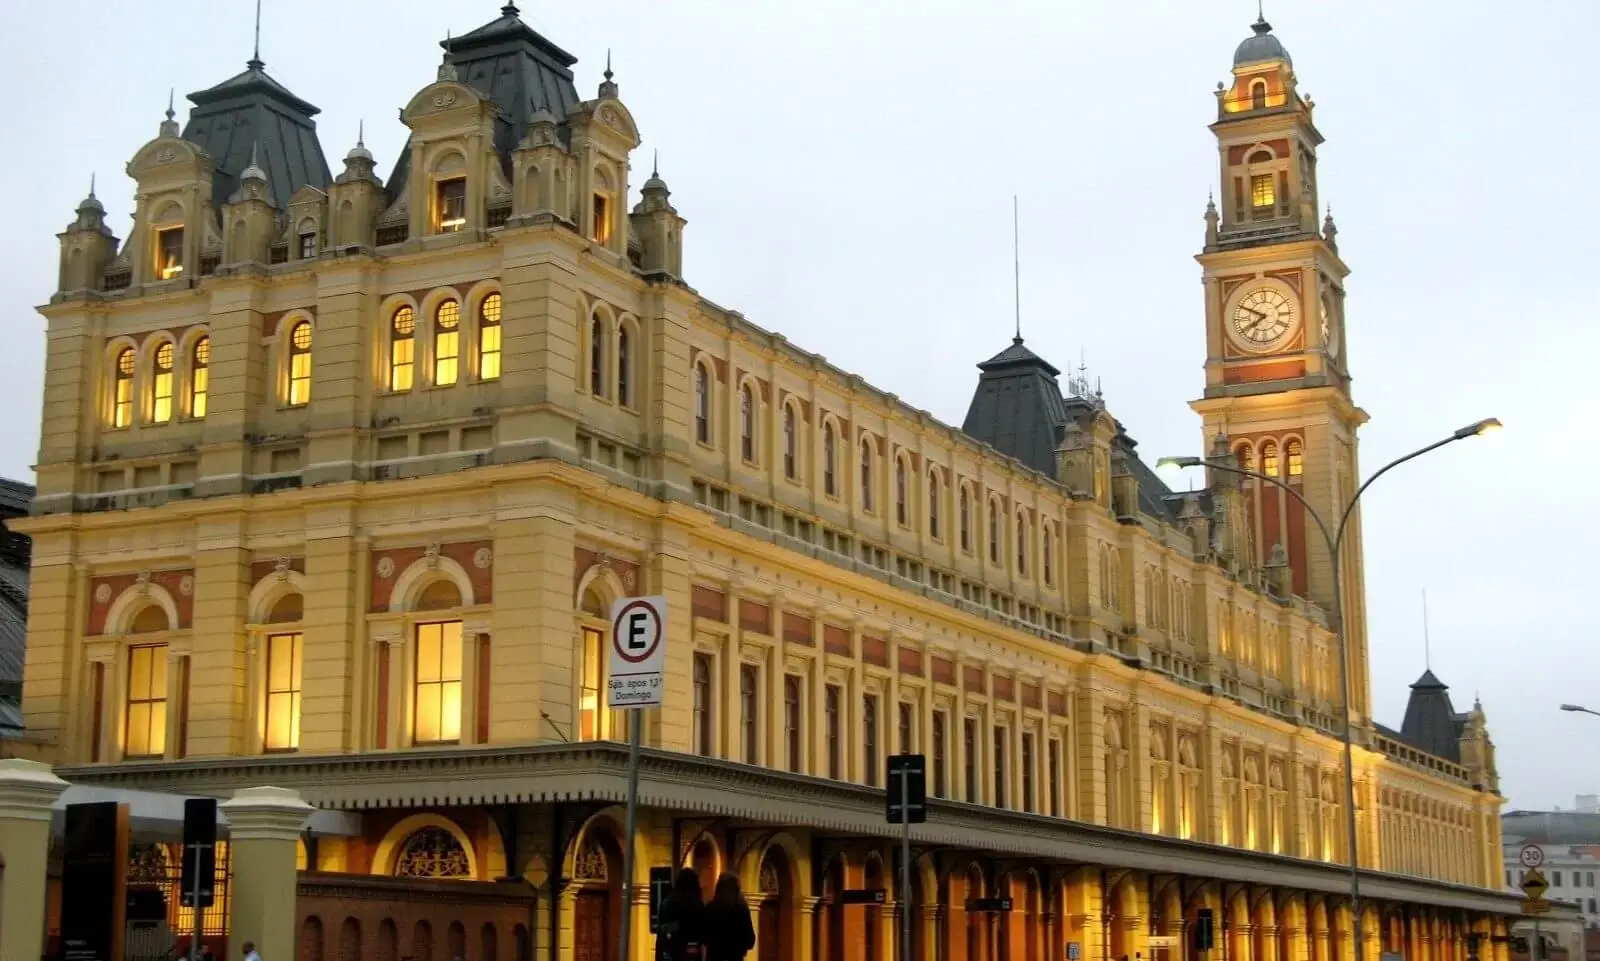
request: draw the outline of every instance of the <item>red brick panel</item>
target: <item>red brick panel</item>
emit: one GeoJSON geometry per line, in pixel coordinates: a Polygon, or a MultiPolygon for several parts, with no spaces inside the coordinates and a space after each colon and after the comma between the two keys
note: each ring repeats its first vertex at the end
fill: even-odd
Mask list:
{"type": "MultiPolygon", "coordinates": [[[[126,573],[93,577],[90,587],[91,604],[86,631],[89,636],[105,634],[107,613],[125,591],[138,585],[140,573],[126,573]]],[[[192,624],[194,582],[192,569],[149,572],[149,583],[160,586],[170,594],[177,608],[178,622],[171,629],[188,629],[192,624]],[[183,589],[186,577],[189,590],[186,594],[183,589]]]]}
{"type": "Polygon", "coordinates": [[[935,656],[931,658],[931,672],[932,678],[936,683],[954,686],[956,674],[953,661],[935,656]]]}
{"type": "Polygon", "coordinates": [[[810,618],[791,612],[783,612],[783,638],[786,642],[800,644],[810,647],[814,644],[813,624],[810,618]]]}
{"type": "Polygon", "coordinates": [[[1021,700],[1022,704],[1025,708],[1038,710],[1041,705],[1041,693],[1039,685],[1024,683],[1021,689],[1021,700]]]}
{"type": "Polygon", "coordinates": [[[854,652],[849,630],[840,626],[829,624],[824,624],[824,649],[827,653],[845,656],[853,656],[854,652]]]}
{"type": "Polygon", "coordinates": [[[695,584],[692,589],[692,612],[694,616],[721,623],[727,623],[727,594],[713,588],[695,584]]]}
{"type": "Polygon", "coordinates": [[[1014,698],[1014,683],[1012,677],[996,676],[993,679],[993,695],[996,700],[1009,701],[1014,698]]]}
{"type": "Polygon", "coordinates": [[[771,609],[768,605],[746,599],[739,599],[739,625],[742,630],[751,631],[766,635],[771,635],[771,609]]]}
{"type": "MultiPolygon", "coordinates": [[[[427,546],[412,546],[372,552],[371,561],[371,612],[383,612],[389,609],[394,586],[409,567],[426,556],[427,546]],[[386,560],[393,563],[393,568],[387,577],[382,576],[381,570],[386,560]]],[[[454,561],[466,572],[474,594],[473,601],[477,604],[489,604],[493,602],[492,540],[475,540],[440,545],[439,554],[454,561]],[[477,566],[479,550],[487,551],[488,565],[481,567],[477,566]]]]}
{"type": "Polygon", "coordinates": [[[865,662],[880,667],[888,667],[888,651],[887,642],[881,638],[865,636],[862,639],[862,657],[865,662]]]}
{"type": "Polygon", "coordinates": [[[964,687],[969,690],[974,690],[980,692],[984,690],[983,675],[981,668],[974,666],[966,666],[963,670],[963,675],[964,687]]]}
{"type": "Polygon", "coordinates": [[[898,652],[898,668],[900,673],[921,678],[924,674],[922,652],[914,648],[906,647],[901,647],[898,652]]]}

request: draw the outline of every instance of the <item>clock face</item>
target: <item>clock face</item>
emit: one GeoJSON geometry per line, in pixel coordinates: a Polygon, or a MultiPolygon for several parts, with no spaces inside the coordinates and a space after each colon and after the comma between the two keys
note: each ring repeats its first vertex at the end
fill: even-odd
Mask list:
{"type": "Polygon", "coordinates": [[[1294,328],[1297,319],[1294,302],[1276,287],[1264,286],[1249,290],[1239,298],[1232,311],[1231,318],[1232,331],[1239,344],[1249,350],[1260,351],[1271,349],[1283,341],[1294,328]]]}

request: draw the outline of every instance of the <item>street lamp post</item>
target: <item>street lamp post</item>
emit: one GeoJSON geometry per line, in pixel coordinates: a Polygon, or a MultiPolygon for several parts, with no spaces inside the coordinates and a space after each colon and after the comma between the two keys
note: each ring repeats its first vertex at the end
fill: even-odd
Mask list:
{"type": "MultiPolygon", "coordinates": [[[[1342,735],[1350,902],[1352,911],[1353,961],[1361,961],[1363,949],[1358,848],[1358,825],[1356,816],[1350,674],[1343,600],[1341,548],[1359,499],[1372,484],[1395,467],[1457,441],[1481,435],[1502,426],[1498,419],[1488,418],[1456,430],[1452,435],[1389,462],[1361,484],[1339,517],[1337,527],[1331,530],[1320,515],[1294,487],[1271,475],[1220,461],[1201,457],[1165,457],[1157,461],[1157,466],[1204,467],[1260,480],[1280,488],[1301,505],[1321,533],[1328,551],[1333,575],[1333,617],[1336,643],[1339,653],[1339,674],[1344,716],[1342,735]]],[[[1562,710],[1574,709],[1568,704],[1562,710]]]]}
{"type": "Polygon", "coordinates": [[[1583,706],[1574,704],[1561,704],[1560,710],[1566,712],[1584,713],[1593,715],[1600,716],[1600,711],[1593,710],[1583,706]]]}

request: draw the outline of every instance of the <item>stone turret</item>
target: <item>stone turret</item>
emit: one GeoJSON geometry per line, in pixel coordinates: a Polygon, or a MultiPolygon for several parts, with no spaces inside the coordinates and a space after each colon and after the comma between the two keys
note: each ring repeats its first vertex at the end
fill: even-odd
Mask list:
{"type": "Polygon", "coordinates": [[[641,188],[641,199],[634,209],[630,219],[633,232],[641,240],[642,248],[639,267],[647,275],[661,275],[677,279],[682,277],[682,230],[686,222],[670,203],[670,192],[657,167],[653,169],[651,175],[641,188]]]}
{"type": "Polygon", "coordinates": [[[374,156],[364,143],[364,126],[358,134],[357,144],[344,157],[344,169],[329,188],[329,227],[325,244],[331,249],[351,248],[370,249],[374,244],[374,225],[384,206],[383,182],[376,174],[374,156]]]}
{"type": "Polygon", "coordinates": [[[240,172],[238,189],[230,196],[224,209],[225,263],[229,265],[253,262],[264,264],[269,262],[269,248],[277,232],[276,210],[271,186],[266,173],[258,164],[258,155],[253,152],[251,163],[240,172]]]}
{"type": "Polygon", "coordinates": [[[58,290],[63,293],[101,288],[104,269],[115,257],[118,241],[105,222],[105,209],[96,196],[92,179],[89,193],[76,209],[77,216],[58,237],[61,243],[58,290]]]}

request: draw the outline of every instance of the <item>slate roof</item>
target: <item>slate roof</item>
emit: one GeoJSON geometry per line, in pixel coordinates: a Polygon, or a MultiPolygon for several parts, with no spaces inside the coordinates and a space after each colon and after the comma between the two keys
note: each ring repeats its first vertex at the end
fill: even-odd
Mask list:
{"type": "Polygon", "coordinates": [[[272,197],[279,211],[285,210],[292,194],[305,184],[325,191],[331,180],[329,167],[316,133],[313,118],[320,110],[297,96],[265,72],[263,62],[252,57],[244,71],[205,90],[187,95],[194,105],[181,137],[203,148],[216,164],[212,201],[220,206],[237,190],[239,174],[251,163],[253,151],[257,151],[258,164],[267,174],[272,197]]]}
{"type": "MultiPolygon", "coordinates": [[[[439,43],[449,54],[460,81],[479,91],[499,109],[500,121],[495,132],[495,148],[506,170],[510,171],[510,153],[526,134],[530,121],[539,113],[548,112],[557,123],[563,137],[567,137],[566,117],[581,101],[570,69],[578,60],[521,21],[515,4],[506,4],[500,17],[470,32],[439,43]]],[[[402,195],[409,176],[410,140],[400,154],[386,186],[391,200],[402,195]]]]}
{"type": "MultiPolygon", "coordinates": [[[[33,486],[0,478],[0,705],[7,699],[20,694],[24,662],[31,541],[27,536],[9,531],[4,521],[28,514],[35,491],[33,486]]],[[[0,728],[6,725],[0,718],[0,728]]]]}
{"type": "Polygon", "coordinates": [[[1436,756],[1456,763],[1460,762],[1459,738],[1467,715],[1456,713],[1450,699],[1447,686],[1430,670],[1425,670],[1422,676],[1411,685],[1411,693],[1398,738],[1416,748],[1436,756]]]}

